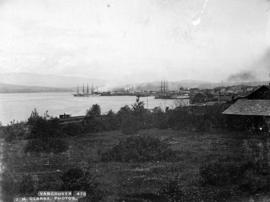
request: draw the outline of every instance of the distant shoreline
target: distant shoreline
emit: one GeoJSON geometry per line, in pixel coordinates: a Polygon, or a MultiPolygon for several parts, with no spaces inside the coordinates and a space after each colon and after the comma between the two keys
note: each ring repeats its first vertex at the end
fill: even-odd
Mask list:
{"type": "Polygon", "coordinates": [[[0,90],[0,94],[8,94],[23,93],[65,93],[63,92],[68,93],[72,93],[73,91],[72,90],[68,91],[69,90],[65,91],[64,90],[62,91],[19,91],[5,92],[1,92],[0,90]]]}

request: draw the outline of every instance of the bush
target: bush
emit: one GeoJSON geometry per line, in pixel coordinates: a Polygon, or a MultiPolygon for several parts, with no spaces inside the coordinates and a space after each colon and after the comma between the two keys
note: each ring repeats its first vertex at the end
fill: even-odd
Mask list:
{"type": "Polygon", "coordinates": [[[83,128],[84,132],[100,132],[105,130],[105,128],[104,121],[102,119],[100,106],[98,104],[94,104],[88,111],[87,109],[86,115],[83,122],[83,128]]]}
{"type": "Polygon", "coordinates": [[[30,131],[30,136],[27,138],[36,138],[43,139],[56,137],[57,138],[61,136],[61,128],[59,123],[59,119],[55,118],[46,119],[44,118],[39,118],[37,119],[31,123],[30,127],[31,133],[30,131]]]}
{"type": "Polygon", "coordinates": [[[243,178],[243,174],[246,168],[247,164],[234,162],[233,161],[229,162],[215,161],[217,162],[210,163],[205,165],[200,168],[200,174],[202,178],[204,183],[207,184],[217,186],[221,186],[233,184],[237,183],[241,179],[243,178]]]}
{"type": "Polygon", "coordinates": [[[30,118],[29,116],[27,123],[29,123],[27,124],[31,126],[35,125],[36,122],[41,119],[47,119],[45,117],[41,117],[37,111],[36,108],[31,112],[30,118]]]}
{"type": "Polygon", "coordinates": [[[167,129],[168,127],[168,117],[166,113],[167,112],[163,112],[160,107],[155,107],[157,108],[154,108],[152,113],[153,121],[152,119],[153,123],[153,127],[161,129],[167,129]]]}
{"type": "Polygon", "coordinates": [[[86,116],[87,117],[99,117],[101,114],[101,109],[99,105],[97,104],[96,104],[92,105],[92,106],[88,111],[87,109],[86,116]]]}
{"type": "Polygon", "coordinates": [[[120,127],[120,122],[118,118],[117,114],[115,114],[111,109],[103,118],[105,125],[104,123],[105,127],[105,130],[109,131],[112,130],[118,130],[120,127]]]}
{"type": "Polygon", "coordinates": [[[139,125],[139,123],[135,116],[131,115],[127,116],[126,116],[121,123],[120,128],[120,129],[123,134],[130,135],[138,133],[140,128],[139,125]]]}
{"type": "Polygon", "coordinates": [[[168,117],[168,124],[170,128],[177,129],[189,130],[204,131],[208,131],[212,129],[213,128],[227,128],[225,116],[221,113],[226,109],[227,105],[228,104],[216,104],[212,106],[191,106],[179,107],[173,110],[171,110],[166,113],[168,117]]]}
{"type": "Polygon", "coordinates": [[[221,202],[230,201],[230,200],[239,196],[239,192],[237,192],[233,186],[224,187],[220,187],[206,186],[205,187],[199,186],[191,186],[185,187],[180,185],[180,184],[177,180],[173,179],[174,180],[169,180],[166,184],[162,186],[158,192],[158,194],[162,200],[160,201],[177,202],[191,202],[198,201],[217,202],[217,201],[221,202]]]}
{"type": "Polygon", "coordinates": [[[130,107],[126,105],[127,106],[122,107],[118,112],[117,115],[120,125],[120,129],[123,134],[128,134],[126,135],[132,134],[136,134],[139,130],[138,122],[133,113],[132,109],[130,109],[130,107]]]}
{"type": "Polygon", "coordinates": [[[133,104],[131,108],[129,106],[125,106],[121,108],[117,114],[120,125],[121,132],[125,134],[135,134],[141,129],[149,128],[149,126],[152,126],[151,113],[147,110],[144,107],[144,103],[138,99],[140,98],[138,96],[135,103],[136,104],[133,104]]]}
{"type": "Polygon", "coordinates": [[[19,194],[22,195],[27,196],[27,195],[31,196],[29,195],[34,195],[35,193],[34,181],[33,180],[31,176],[32,175],[24,175],[20,181],[19,184],[19,194]]]}
{"type": "Polygon", "coordinates": [[[28,140],[28,141],[24,149],[24,152],[37,153],[55,153],[55,154],[64,152],[68,149],[68,145],[63,139],[55,138],[51,138],[47,139],[36,139],[28,140]]]}
{"type": "Polygon", "coordinates": [[[208,186],[212,186],[221,188],[226,187],[235,187],[235,191],[239,191],[249,193],[247,194],[252,194],[270,190],[269,188],[270,184],[270,175],[262,172],[259,166],[259,164],[255,164],[246,160],[232,159],[228,159],[224,161],[224,159],[219,159],[219,160],[209,163],[205,165],[200,168],[200,175],[202,179],[203,184],[208,186]]]}
{"type": "Polygon", "coordinates": [[[27,137],[28,133],[27,127],[26,127],[24,123],[18,123],[12,122],[7,126],[1,126],[0,132],[4,134],[3,135],[6,141],[8,142],[12,142],[14,140],[23,139],[27,137]]]}
{"type": "Polygon", "coordinates": [[[38,184],[37,188],[38,186],[37,190],[48,190],[61,191],[63,186],[63,182],[61,178],[61,176],[53,174],[45,174],[47,175],[43,175],[39,176],[38,184]]]}
{"type": "Polygon", "coordinates": [[[176,180],[170,180],[172,181],[168,181],[163,187],[161,187],[158,193],[159,196],[165,200],[169,202],[183,201],[184,193],[178,181],[176,180]]]}
{"type": "Polygon", "coordinates": [[[17,185],[16,180],[12,174],[12,173],[6,170],[5,170],[2,176],[2,183],[1,181],[3,201],[8,202],[13,202],[13,198],[18,192],[18,183],[17,185]]]}
{"type": "Polygon", "coordinates": [[[87,198],[91,201],[98,201],[102,199],[102,193],[98,188],[98,184],[96,181],[96,177],[92,175],[87,171],[85,171],[79,168],[72,168],[68,170],[62,175],[63,186],[62,188],[63,190],[80,191],[86,191],[87,193],[87,198]]]}
{"type": "Polygon", "coordinates": [[[125,139],[127,140],[120,141],[120,143],[108,151],[102,154],[102,157],[101,157],[103,161],[109,161],[130,162],[135,162],[158,161],[175,161],[177,158],[176,152],[172,151],[169,147],[168,144],[161,142],[159,139],[150,137],[146,137],[136,136],[137,137],[132,137],[125,139]]]}
{"type": "Polygon", "coordinates": [[[86,117],[83,122],[83,131],[86,132],[94,133],[103,131],[105,130],[105,126],[103,121],[102,121],[101,117],[93,117],[89,116],[91,117],[86,117]]]}
{"type": "Polygon", "coordinates": [[[72,123],[68,124],[64,124],[66,125],[62,126],[62,130],[66,135],[71,136],[76,136],[81,134],[83,130],[82,124],[78,123],[72,123]]]}

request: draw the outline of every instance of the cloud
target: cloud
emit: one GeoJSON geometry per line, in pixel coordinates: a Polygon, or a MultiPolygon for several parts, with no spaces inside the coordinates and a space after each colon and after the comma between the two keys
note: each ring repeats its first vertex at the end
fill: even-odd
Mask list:
{"type": "MultiPolygon", "coordinates": [[[[263,51],[266,45],[265,32],[267,28],[267,17],[264,12],[266,3],[258,4],[259,0],[229,0],[225,1],[203,0],[151,0],[147,1],[141,0],[109,0],[110,8],[106,6],[108,2],[96,0],[61,0],[57,1],[49,0],[0,0],[0,72],[29,72],[72,75],[76,74],[115,80],[122,78],[126,81],[145,81],[153,78],[162,79],[166,76],[167,80],[196,79],[204,78],[205,80],[218,81],[226,78],[230,73],[241,72],[241,69],[249,70],[248,65],[253,63],[263,51]],[[1,6],[1,2],[6,2],[6,6],[1,6]],[[192,20],[194,25],[201,25],[193,27],[192,20]]],[[[267,58],[261,61],[258,66],[267,66],[267,58]]]]}

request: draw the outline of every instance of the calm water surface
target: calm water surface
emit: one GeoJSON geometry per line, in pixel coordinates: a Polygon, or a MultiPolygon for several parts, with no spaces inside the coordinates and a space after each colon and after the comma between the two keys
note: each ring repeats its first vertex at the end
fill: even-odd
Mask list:
{"type": "MultiPolygon", "coordinates": [[[[116,112],[125,105],[133,105],[137,97],[133,96],[103,96],[81,97],[75,97],[70,93],[18,93],[14,94],[0,94],[0,121],[2,124],[6,124],[13,120],[19,121],[23,121],[27,119],[30,115],[32,110],[36,108],[41,115],[48,110],[49,115],[56,116],[60,114],[67,113],[73,115],[83,115],[87,112],[85,111],[94,104],[99,104],[101,107],[102,113],[105,113],[112,109],[112,110],[116,112]]],[[[155,107],[159,106],[164,109],[167,107],[173,108],[177,105],[177,101],[173,100],[164,100],[154,99],[154,97],[144,97],[140,99],[145,102],[145,107],[151,109],[155,107]]]]}

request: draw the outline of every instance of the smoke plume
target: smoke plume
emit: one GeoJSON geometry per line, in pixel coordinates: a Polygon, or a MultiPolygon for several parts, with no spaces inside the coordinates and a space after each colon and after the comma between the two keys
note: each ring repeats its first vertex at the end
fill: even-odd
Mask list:
{"type": "Polygon", "coordinates": [[[234,74],[233,74],[228,77],[228,81],[231,82],[243,82],[256,81],[257,79],[257,78],[254,72],[248,71],[244,71],[246,72],[241,72],[234,74]]]}

